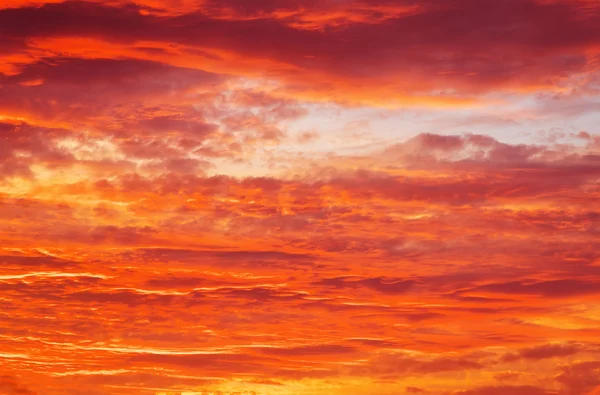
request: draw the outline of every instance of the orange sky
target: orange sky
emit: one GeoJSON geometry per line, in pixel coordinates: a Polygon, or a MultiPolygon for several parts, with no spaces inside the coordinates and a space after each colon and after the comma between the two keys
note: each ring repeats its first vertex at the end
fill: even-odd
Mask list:
{"type": "Polygon", "coordinates": [[[213,395],[600,395],[600,251],[600,3],[594,0],[85,0],[4,0],[0,6],[0,395],[213,395]]]}

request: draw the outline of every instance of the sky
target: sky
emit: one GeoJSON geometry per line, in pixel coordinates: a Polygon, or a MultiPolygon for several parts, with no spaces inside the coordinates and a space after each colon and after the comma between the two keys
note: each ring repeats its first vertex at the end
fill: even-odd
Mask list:
{"type": "Polygon", "coordinates": [[[4,0],[0,2],[0,395],[600,395],[600,24],[600,3],[596,0],[4,0]]]}

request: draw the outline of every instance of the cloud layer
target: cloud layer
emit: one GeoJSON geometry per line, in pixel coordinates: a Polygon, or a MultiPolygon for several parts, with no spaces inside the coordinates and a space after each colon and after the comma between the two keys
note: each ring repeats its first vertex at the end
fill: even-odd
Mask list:
{"type": "Polygon", "coordinates": [[[600,393],[600,252],[600,137],[596,128],[600,6],[588,0],[418,1],[238,1],[112,1],[11,0],[0,5],[0,251],[0,393],[12,395],[114,394],[183,395],[210,393],[280,395],[286,394],[593,395],[600,393]]]}

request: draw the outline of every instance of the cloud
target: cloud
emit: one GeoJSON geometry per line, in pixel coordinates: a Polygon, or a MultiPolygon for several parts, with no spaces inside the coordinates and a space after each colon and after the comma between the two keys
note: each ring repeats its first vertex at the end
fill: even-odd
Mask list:
{"type": "Polygon", "coordinates": [[[63,166],[73,160],[73,156],[65,150],[59,148],[53,143],[53,139],[65,135],[67,130],[38,127],[20,123],[16,124],[0,122],[0,132],[3,137],[3,144],[0,150],[0,179],[7,177],[17,177],[30,178],[35,176],[31,170],[31,166],[36,163],[42,163],[51,166],[63,166]]]}
{"type": "Polygon", "coordinates": [[[130,358],[134,362],[147,362],[156,364],[169,366],[170,365],[181,366],[192,369],[202,369],[207,372],[216,373],[233,369],[238,371],[250,373],[262,371],[259,362],[275,362],[276,360],[244,354],[218,354],[180,355],[173,355],[141,354],[130,358]]]}
{"type": "Polygon", "coordinates": [[[556,377],[556,380],[564,386],[564,391],[566,395],[584,394],[594,390],[600,383],[600,362],[596,361],[580,361],[561,367],[560,372],[556,377]]]}
{"type": "Polygon", "coordinates": [[[529,360],[538,360],[550,358],[571,356],[582,352],[589,351],[588,348],[581,344],[574,343],[570,344],[551,344],[536,346],[519,350],[516,354],[507,354],[502,358],[503,362],[513,362],[520,359],[529,360]]]}
{"type": "Polygon", "coordinates": [[[153,261],[174,262],[180,262],[199,267],[205,266],[210,267],[222,267],[224,266],[234,268],[259,268],[264,267],[272,270],[277,269],[309,268],[314,266],[315,257],[310,254],[302,253],[290,253],[279,251],[235,251],[203,250],[189,250],[157,248],[137,250],[134,255],[139,254],[145,259],[153,261]]]}
{"type": "Polygon", "coordinates": [[[297,357],[319,356],[326,355],[346,354],[356,352],[356,349],[347,346],[337,345],[316,345],[314,346],[306,346],[290,348],[266,348],[262,350],[262,353],[280,356],[297,357]]]}
{"type": "MultiPolygon", "coordinates": [[[[0,100],[0,109],[24,116],[74,123],[92,119],[99,120],[101,114],[111,114],[118,117],[120,107],[133,105],[159,103],[167,97],[181,101],[184,94],[195,88],[216,86],[222,80],[221,76],[199,70],[175,67],[152,61],[132,59],[86,59],[63,57],[40,58],[37,62],[22,66],[18,74],[0,76],[0,81],[4,95],[9,95],[13,100],[0,100]],[[34,85],[26,84],[30,81],[39,81],[43,83],[34,85]],[[38,100],[33,101],[27,100],[34,94],[38,100]],[[61,112],[56,113],[59,107],[61,112]]],[[[141,123],[140,127],[157,128],[156,121],[148,120],[141,123]]],[[[172,127],[189,128],[189,125],[176,125],[171,121],[172,127]]]]}
{"type": "Polygon", "coordinates": [[[516,395],[546,395],[553,394],[553,392],[538,387],[530,386],[492,386],[488,387],[481,387],[476,389],[457,392],[455,394],[466,395],[500,395],[509,392],[516,395]]]}
{"type": "Polygon", "coordinates": [[[498,373],[493,377],[497,380],[500,381],[514,380],[519,378],[522,374],[521,372],[513,371],[506,371],[498,373]]]}
{"type": "Polygon", "coordinates": [[[99,305],[120,304],[127,305],[131,307],[139,306],[162,305],[169,305],[177,298],[173,295],[153,294],[147,294],[134,290],[128,290],[115,290],[106,292],[84,291],[71,293],[68,297],[70,300],[90,304],[99,305]]]}
{"type": "MultiPolygon", "coordinates": [[[[599,292],[598,284],[591,282],[573,279],[561,279],[559,280],[537,282],[512,282],[483,285],[472,290],[474,292],[480,292],[499,293],[509,295],[536,295],[548,297],[568,297],[580,295],[591,294],[599,292]]],[[[470,291],[461,291],[461,293],[466,292],[470,291]]]]}
{"type": "Polygon", "coordinates": [[[156,232],[156,230],[149,227],[138,228],[132,227],[125,227],[105,226],[103,227],[98,227],[91,230],[90,237],[93,243],[103,243],[110,242],[118,244],[139,244],[149,237],[149,235],[156,232]]]}
{"type": "Polygon", "coordinates": [[[315,283],[315,285],[330,287],[337,289],[350,288],[367,288],[379,292],[392,294],[408,292],[417,282],[410,280],[394,279],[390,280],[382,278],[358,279],[340,277],[338,278],[334,278],[319,280],[321,281],[315,283]]]}
{"type": "Polygon", "coordinates": [[[329,394],[424,393],[439,395],[592,395],[598,386],[598,266],[600,143],[595,129],[598,88],[599,5],[591,0],[511,0],[488,2],[473,0],[256,0],[107,0],[7,0],[0,5],[0,299],[0,359],[7,376],[0,380],[0,393],[160,394],[270,392],[329,394]]]}
{"type": "Polygon", "coordinates": [[[9,395],[36,395],[36,393],[29,390],[25,387],[21,385],[17,382],[15,378],[8,376],[0,376],[0,389],[4,394],[9,395]]]}
{"type": "MultiPolygon", "coordinates": [[[[246,61],[253,73],[266,67],[286,84],[289,91],[316,97],[320,95],[341,102],[355,100],[377,101],[376,94],[390,101],[402,99],[396,92],[409,92],[408,96],[427,97],[433,102],[450,102],[458,97],[449,92],[457,91],[467,95],[500,88],[520,90],[538,86],[557,87],[570,76],[593,71],[593,61],[585,51],[595,45],[594,25],[598,10],[578,2],[562,1],[545,3],[529,0],[497,4],[492,12],[473,0],[457,0],[443,6],[434,1],[416,5],[412,2],[400,3],[351,1],[342,13],[337,3],[331,2],[324,6],[313,2],[279,5],[208,4],[204,9],[183,8],[187,13],[168,16],[139,12],[139,8],[128,5],[103,5],[91,2],[71,2],[1,10],[0,19],[4,34],[17,39],[74,36],[99,39],[131,46],[137,41],[166,43],[189,48],[187,54],[192,55],[194,50],[212,50],[235,54],[246,61]],[[368,82],[382,88],[369,90],[351,84],[352,80],[368,82]],[[49,20],[67,21],[56,26],[42,22],[49,20]],[[369,48],[368,56],[363,56],[356,48],[369,48]],[[569,35],[557,35],[555,31],[568,31],[569,35]],[[421,26],[435,26],[425,32],[421,26]],[[469,21],[468,25],[461,24],[461,18],[469,21]],[[495,51],[484,51],[492,46],[495,51]]],[[[231,63],[220,62],[227,69],[235,69],[231,63]]]]}
{"type": "Polygon", "coordinates": [[[71,268],[80,264],[74,261],[70,261],[66,259],[44,255],[33,256],[17,255],[0,255],[0,261],[5,268],[38,268],[51,267],[63,269],[71,268]]]}
{"type": "Polygon", "coordinates": [[[371,376],[406,377],[452,372],[484,369],[484,365],[475,358],[471,358],[466,356],[440,356],[419,358],[418,356],[413,356],[403,353],[383,353],[371,359],[368,363],[363,366],[352,368],[351,371],[356,374],[371,376]]]}

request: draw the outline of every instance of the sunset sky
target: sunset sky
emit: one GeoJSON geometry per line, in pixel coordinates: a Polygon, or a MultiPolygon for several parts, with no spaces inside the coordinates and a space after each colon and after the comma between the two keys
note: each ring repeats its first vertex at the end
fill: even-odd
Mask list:
{"type": "Polygon", "coordinates": [[[0,395],[600,395],[600,0],[0,0],[0,395]]]}

